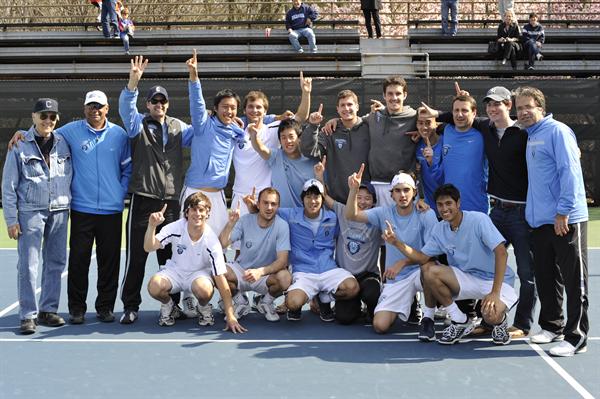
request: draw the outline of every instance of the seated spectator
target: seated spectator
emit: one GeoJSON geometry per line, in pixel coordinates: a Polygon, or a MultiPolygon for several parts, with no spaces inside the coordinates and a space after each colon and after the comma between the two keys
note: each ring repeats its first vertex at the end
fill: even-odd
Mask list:
{"type": "Polygon", "coordinates": [[[129,7],[123,7],[119,20],[119,25],[120,37],[123,43],[124,49],[126,54],[129,55],[130,53],[129,40],[130,36],[133,37],[135,28],[133,22],[129,17],[129,7]]]}
{"type": "Polygon", "coordinates": [[[458,24],[458,0],[441,0],[441,5],[442,35],[454,36],[457,34],[458,24]],[[451,28],[449,25],[448,20],[451,14],[451,28]]]}
{"type": "Polygon", "coordinates": [[[521,37],[521,30],[519,26],[514,13],[513,10],[507,10],[504,16],[504,21],[499,24],[497,32],[497,41],[499,44],[499,53],[502,57],[502,65],[506,64],[509,59],[513,70],[517,68],[517,61],[516,63],[517,53],[521,50],[521,46],[519,42],[521,37]]]}
{"type": "Polygon", "coordinates": [[[526,69],[533,70],[535,61],[544,59],[541,53],[541,48],[545,41],[545,34],[543,26],[539,23],[539,19],[537,13],[531,13],[529,16],[529,23],[523,27],[522,38],[523,46],[527,53],[528,58],[528,62],[525,66],[526,69]]]}
{"type": "Polygon", "coordinates": [[[379,9],[382,7],[381,0],[361,0],[361,9],[363,13],[365,20],[365,24],[369,38],[373,38],[373,29],[371,23],[371,17],[373,18],[373,22],[375,26],[376,38],[382,38],[381,27],[381,23],[379,13],[379,9]]]}
{"type": "Polygon", "coordinates": [[[313,7],[303,4],[301,0],[292,0],[293,6],[287,13],[285,21],[289,36],[289,40],[296,52],[303,53],[303,50],[299,42],[299,37],[306,37],[309,44],[310,52],[315,53],[317,52],[316,39],[312,26],[318,15],[317,11],[313,7]]]}

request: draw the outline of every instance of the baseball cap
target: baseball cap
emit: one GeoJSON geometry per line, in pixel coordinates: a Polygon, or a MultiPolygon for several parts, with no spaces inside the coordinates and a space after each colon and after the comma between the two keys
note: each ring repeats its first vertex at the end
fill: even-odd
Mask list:
{"type": "Polygon", "coordinates": [[[52,112],[59,113],[58,107],[58,103],[56,100],[49,98],[41,98],[36,101],[32,112],[36,113],[43,112],[52,112]]]}
{"type": "Polygon", "coordinates": [[[302,193],[304,193],[308,191],[311,187],[316,187],[320,193],[324,195],[324,188],[321,182],[315,179],[310,179],[305,182],[303,186],[302,193]]]}
{"type": "Polygon", "coordinates": [[[168,102],[169,99],[168,94],[165,88],[161,86],[154,86],[149,89],[147,97],[147,101],[149,101],[155,96],[159,94],[163,95],[168,102]]]}
{"type": "Polygon", "coordinates": [[[377,201],[376,193],[373,185],[372,184],[367,182],[368,183],[362,183],[359,188],[360,189],[365,189],[372,195],[373,199],[373,203],[376,203],[377,201]]]}
{"type": "Polygon", "coordinates": [[[489,100],[498,101],[511,100],[511,92],[507,89],[504,87],[500,86],[496,86],[488,90],[487,94],[483,101],[486,102],[491,101],[489,100]]]}
{"type": "Polygon", "coordinates": [[[395,175],[393,179],[392,178],[391,186],[392,188],[399,184],[406,184],[410,186],[415,189],[416,189],[416,184],[414,180],[409,174],[405,173],[400,173],[396,175],[395,175]]]}
{"type": "Polygon", "coordinates": [[[87,105],[91,103],[98,103],[102,105],[106,105],[108,104],[108,100],[106,94],[103,92],[98,90],[94,90],[87,93],[85,98],[84,105],[87,105]]]}

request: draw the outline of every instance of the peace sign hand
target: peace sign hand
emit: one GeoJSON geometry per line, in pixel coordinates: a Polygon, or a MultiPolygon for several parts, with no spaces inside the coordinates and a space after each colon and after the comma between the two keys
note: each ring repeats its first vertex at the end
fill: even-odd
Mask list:
{"type": "Polygon", "coordinates": [[[255,197],[256,193],[256,187],[253,187],[252,192],[252,193],[247,195],[242,198],[243,202],[244,202],[248,209],[253,209],[251,208],[256,207],[256,201],[255,197]]]}
{"type": "Polygon", "coordinates": [[[230,209],[229,212],[229,220],[230,222],[235,224],[239,219],[240,217],[240,207],[241,201],[239,200],[238,199],[237,206],[235,209],[230,209]]]}
{"type": "Polygon", "coordinates": [[[163,208],[160,211],[156,212],[150,214],[148,222],[150,226],[155,227],[159,226],[160,225],[165,221],[164,214],[167,208],[167,204],[164,204],[163,208]]]}
{"type": "Polygon", "coordinates": [[[300,83],[301,91],[305,93],[310,93],[312,90],[312,78],[308,77],[309,78],[304,78],[303,71],[300,71],[300,83]]]}

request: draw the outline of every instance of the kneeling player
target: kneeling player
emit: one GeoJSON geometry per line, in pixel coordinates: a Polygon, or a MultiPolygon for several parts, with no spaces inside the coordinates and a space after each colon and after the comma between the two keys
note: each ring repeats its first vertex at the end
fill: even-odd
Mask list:
{"type": "Polygon", "coordinates": [[[486,214],[480,212],[460,211],[460,193],[452,184],[445,184],[436,190],[434,196],[439,214],[443,220],[436,225],[421,252],[400,241],[390,230],[385,232],[387,242],[393,244],[410,259],[421,264],[425,302],[424,316],[419,337],[423,341],[435,340],[435,333],[433,320],[436,301],[447,309],[452,322],[444,331],[438,342],[442,344],[453,344],[458,342],[472,330],[474,325],[457,306],[454,301],[464,299],[482,299],[482,314],[486,323],[493,326],[492,339],[495,344],[507,345],[510,341],[505,313],[517,302],[518,297],[513,287],[514,273],[507,265],[507,254],[503,238],[486,214]],[[432,256],[447,254],[449,266],[439,264],[431,261],[432,256]]]}
{"type": "Polygon", "coordinates": [[[172,326],[175,322],[172,314],[174,303],[169,294],[187,290],[192,292],[199,302],[199,325],[214,325],[214,318],[212,314],[212,307],[209,302],[214,292],[215,283],[224,302],[227,317],[226,329],[235,333],[247,331],[238,322],[234,315],[231,293],[225,277],[226,270],[223,253],[219,240],[206,222],[209,216],[211,205],[210,200],[200,191],[189,196],[184,203],[184,217],[165,226],[159,233],[155,234],[156,227],[164,222],[164,213],[166,206],[160,211],[150,215],[144,241],[144,249],[149,253],[172,243],[173,255],[164,268],[153,276],[148,285],[148,290],[151,296],[161,302],[159,326],[172,326]]]}
{"type": "Polygon", "coordinates": [[[219,237],[222,247],[227,248],[231,243],[241,242],[239,258],[227,266],[226,278],[233,292],[237,292],[233,299],[235,315],[238,319],[250,312],[250,307],[242,292],[253,291],[259,294],[254,296],[257,310],[264,315],[268,321],[278,321],[279,317],[273,305],[274,299],[282,294],[289,286],[291,282],[291,275],[287,269],[288,263],[288,253],[290,249],[288,224],[277,215],[280,200],[278,191],[268,186],[260,192],[258,198],[258,213],[246,214],[240,218],[240,206],[230,212],[229,220],[219,237]]]}

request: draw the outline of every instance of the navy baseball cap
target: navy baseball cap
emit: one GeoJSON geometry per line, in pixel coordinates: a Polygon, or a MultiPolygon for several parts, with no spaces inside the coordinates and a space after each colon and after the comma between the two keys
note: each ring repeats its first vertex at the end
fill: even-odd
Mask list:
{"type": "Polygon", "coordinates": [[[147,97],[147,101],[149,101],[154,97],[159,94],[164,96],[167,101],[169,100],[169,97],[167,92],[165,88],[161,86],[153,86],[149,91],[147,97]]]}
{"type": "Polygon", "coordinates": [[[365,189],[372,195],[373,199],[373,201],[374,205],[377,201],[376,193],[373,185],[372,184],[367,182],[368,183],[362,183],[359,188],[360,189],[365,189]]]}
{"type": "Polygon", "coordinates": [[[36,101],[32,112],[36,113],[43,112],[52,112],[59,113],[58,107],[58,103],[56,100],[49,98],[41,98],[36,101]]]}

